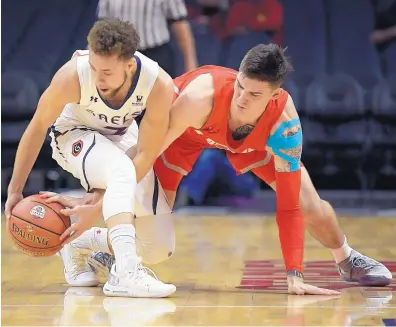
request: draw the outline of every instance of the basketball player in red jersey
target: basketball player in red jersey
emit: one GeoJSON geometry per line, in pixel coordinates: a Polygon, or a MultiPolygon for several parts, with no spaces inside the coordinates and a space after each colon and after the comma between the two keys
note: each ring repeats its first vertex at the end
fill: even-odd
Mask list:
{"type": "Polygon", "coordinates": [[[340,228],[334,211],[330,204],[320,198],[311,181],[308,173],[300,161],[302,149],[302,129],[296,109],[289,94],[280,87],[287,74],[292,71],[291,65],[281,49],[275,44],[256,46],[247,53],[240,66],[239,72],[227,68],[212,66],[202,67],[176,78],[175,84],[178,88],[178,95],[171,110],[170,126],[164,146],[165,150],[157,160],[154,169],[172,206],[175,200],[176,191],[182,178],[189,173],[204,148],[217,148],[225,150],[228,158],[238,174],[251,171],[276,191],[277,210],[276,217],[282,249],[288,275],[302,278],[304,222],[311,234],[331,251],[338,265],[338,270],[343,280],[369,286],[383,286],[391,283],[392,275],[384,265],[352,249],[348,244],[345,236],[340,228]]]}
{"type": "Polygon", "coordinates": [[[352,249],[348,244],[345,236],[338,224],[336,216],[330,204],[319,197],[306,170],[300,162],[302,147],[302,130],[298,115],[291,98],[280,86],[292,67],[282,50],[274,44],[257,46],[250,50],[242,61],[239,72],[226,68],[214,66],[202,67],[181,76],[174,81],[178,91],[171,111],[170,124],[164,146],[164,151],[156,161],[154,168],[172,206],[175,200],[176,191],[183,176],[188,174],[204,148],[214,147],[225,150],[230,161],[238,174],[251,171],[273,188],[277,194],[277,209],[276,218],[279,229],[279,234],[288,277],[289,292],[296,294],[333,294],[326,290],[317,288],[303,283],[303,267],[304,222],[313,236],[331,251],[337,263],[342,279],[362,285],[384,286],[390,283],[392,275],[384,265],[352,249]]]}

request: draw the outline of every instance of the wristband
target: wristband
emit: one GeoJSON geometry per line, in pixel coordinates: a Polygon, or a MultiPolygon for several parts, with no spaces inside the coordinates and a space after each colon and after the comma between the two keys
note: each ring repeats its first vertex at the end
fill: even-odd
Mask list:
{"type": "Polygon", "coordinates": [[[297,277],[302,279],[304,278],[303,273],[299,272],[301,271],[294,270],[290,270],[288,271],[287,272],[287,276],[290,277],[297,277]]]}

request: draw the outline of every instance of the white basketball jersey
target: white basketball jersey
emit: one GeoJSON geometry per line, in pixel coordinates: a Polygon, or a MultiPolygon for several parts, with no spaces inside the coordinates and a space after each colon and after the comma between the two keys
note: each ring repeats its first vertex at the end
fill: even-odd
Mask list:
{"type": "Polygon", "coordinates": [[[54,128],[59,132],[63,134],[67,131],[76,127],[92,129],[104,135],[108,136],[113,135],[112,139],[124,134],[135,118],[145,109],[147,100],[159,73],[159,67],[157,63],[137,51],[135,54],[135,58],[137,65],[136,73],[133,78],[132,84],[125,100],[121,106],[117,107],[113,107],[102,98],[97,90],[89,62],[89,50],[78,50],[72,55],[77,57],[77,70],[79,78],[81,91],[81,98],[79,104],[70,103],[65,106],[62,113],[54,124],[54,128]]]}

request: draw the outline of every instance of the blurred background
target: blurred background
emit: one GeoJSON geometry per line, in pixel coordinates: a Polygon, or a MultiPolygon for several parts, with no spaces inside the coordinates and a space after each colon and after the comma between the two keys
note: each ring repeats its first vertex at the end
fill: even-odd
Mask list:
{"type": "MultiPolygon", "coordinates": [[[[295,70],[283,86],[292,96],[302,121],[304,137],[303,160],[319,193],[340,210],[367,211],[394,214],[396,189],[396,0],[139,0],[2,0],[2,46],[1,175],[2,202],[4,202],[19,140],[33,114],[40,96],[48,85],[53,75],[72,55],[75,49],[86,49],[86,37],[93,23],[100,17],[115,16],[134,22],[142,38],[141,51],[158,62],[173,78],[196,66],[212,64],[237,69],[245,53],[256,44],[274,42],[286,48],[286,54],[291,57],[295,70]],[[170,33],[159,26],[161,19],[165,19],[170,33]]],[[[266,212],[275,210],[274,193],[252,174],[237,176],[221,150],[205,150],[190,175],[184,179],[178,193],[177,208],[219,207],[266,212]]],[[[79,183],[68,173],[61,170],[52,158],[48,137],[25,187],[25,196],[43,190],[70,191],[77,194],[82,192],[79,183]]]]}

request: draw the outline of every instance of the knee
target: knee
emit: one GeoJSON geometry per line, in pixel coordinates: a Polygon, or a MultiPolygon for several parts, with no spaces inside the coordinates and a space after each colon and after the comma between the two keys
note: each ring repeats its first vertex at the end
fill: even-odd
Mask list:
{"type": "Polygon", "coordinates": [[[118,158],[114,160],[114,164],[110,168],[109,184],[114,183],[124,183],[122,184],[136,183],[136,171],[133,163],[127,155],[123,155],[118,158]]]}

